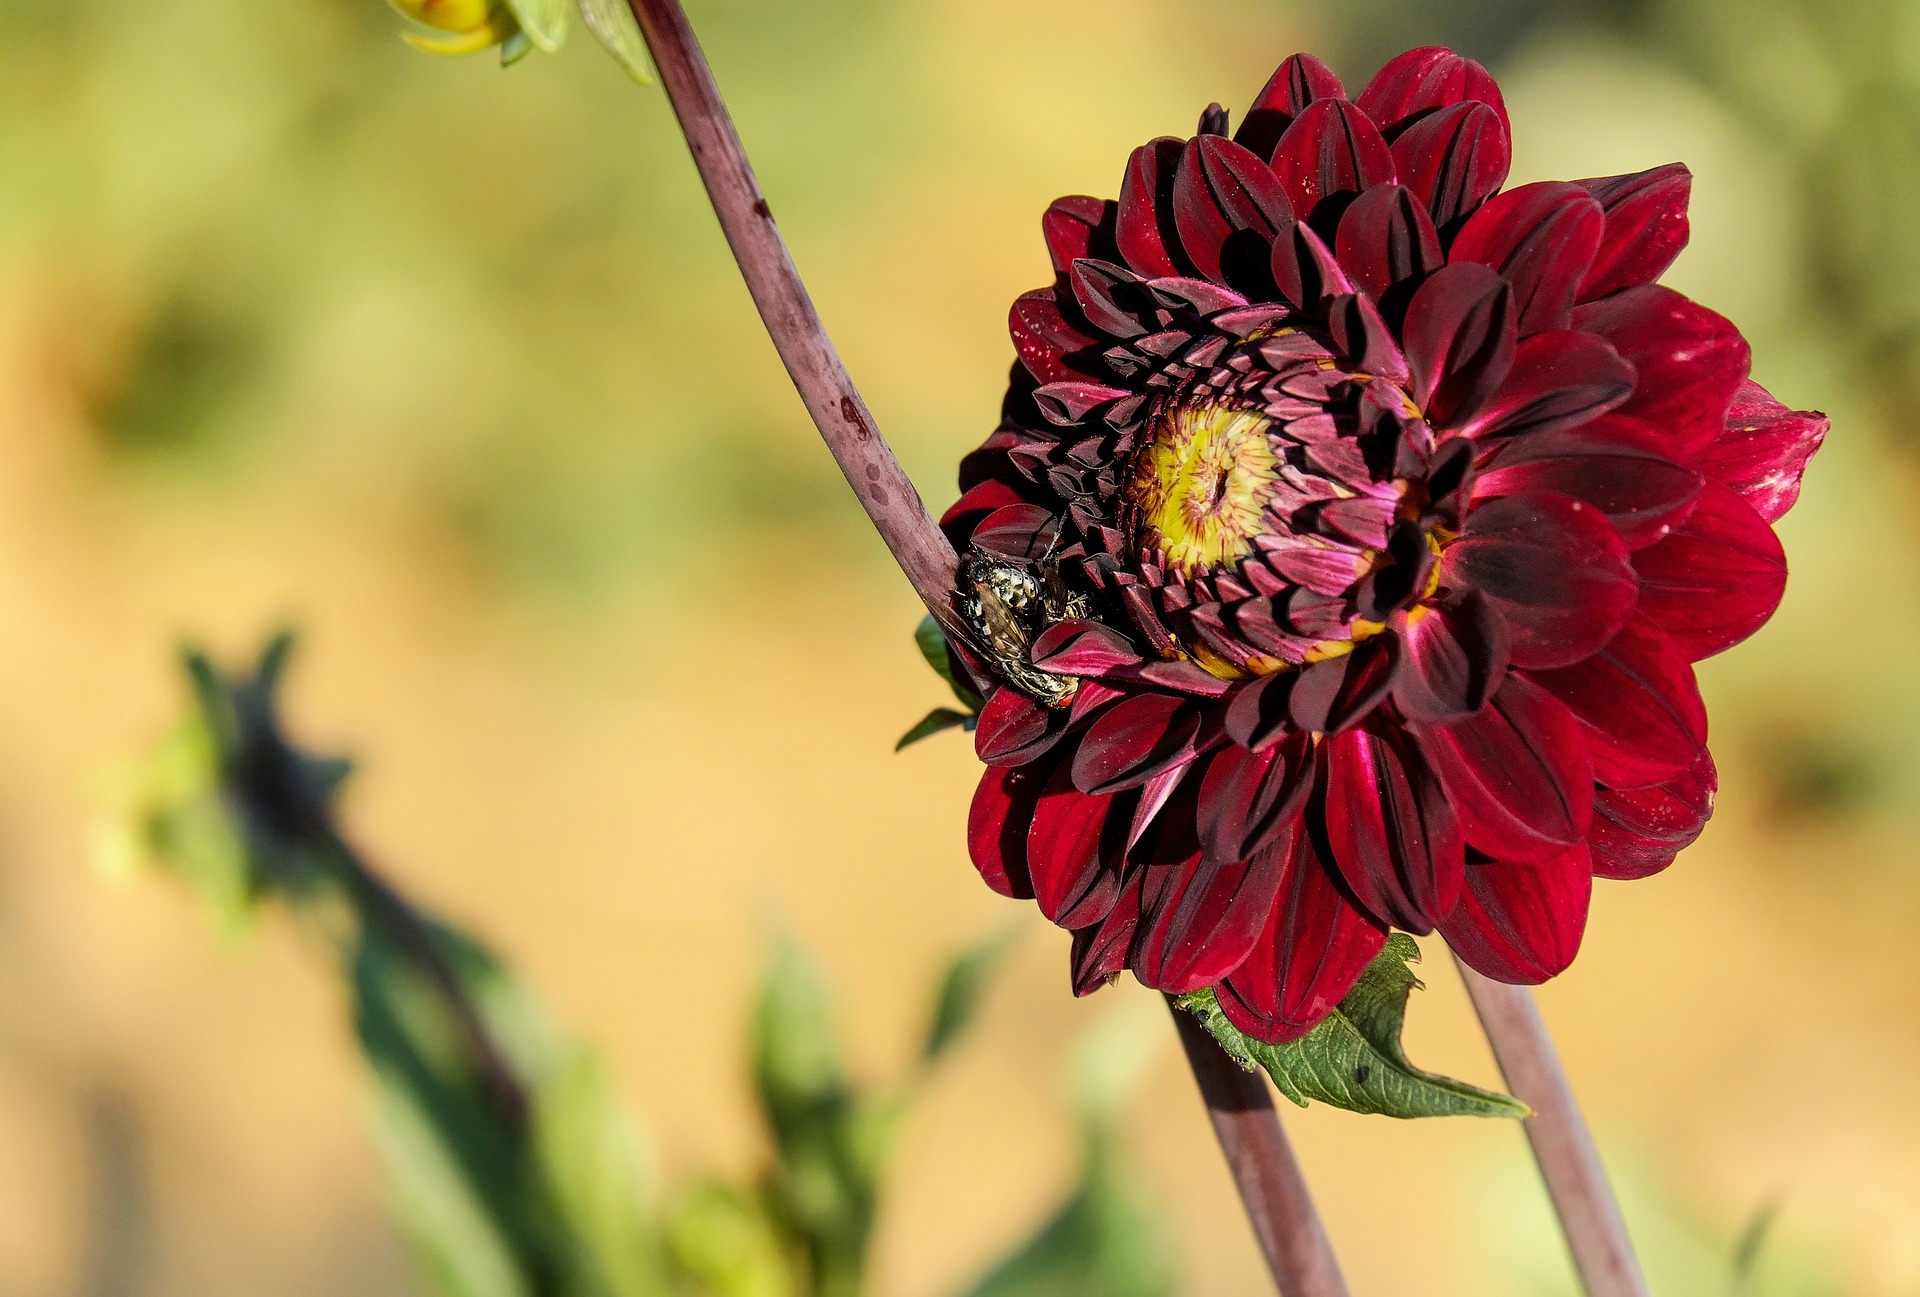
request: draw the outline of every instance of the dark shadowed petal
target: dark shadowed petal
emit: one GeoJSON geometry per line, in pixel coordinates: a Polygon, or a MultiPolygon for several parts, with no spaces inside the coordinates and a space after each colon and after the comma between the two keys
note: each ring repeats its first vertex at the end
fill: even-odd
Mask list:
{"type": "Polygon", "coordinates": [[[1312,55],[1301,53],[1290,57],[1280,66],[1255,100],[1235,134],[1235,141],[1264,159],[1270,158],[1278,141],[1290,123],[1314,101],[1327,98],[1345,98],[1344,87],[1332,70],[1312,55]]]}
{"type": "Polygon", "coordinates": [[[1345,899],[1312,846],[1307,833],[1293,835],[1279,893],[1269,919],[1245,962],[1217,988],[1220,1007],[1237,1029],[1273,1044],[1302,1037],[1340,1002],[1385,942],[1385,931],[1345,899]]]}
{"type": "Polygon", "coordinates": [[[1220,861],[1199,852],[1177,863],[1145,866],[1141,879],[1141,917],[1129,949],[1128,966],[1143,985],[1177,995],[1217,982],[1243,964],[1270,918],[1286,864],[1286,844],[1281,842],[1246,862],[1220,861]]]}
{"type": "Polygon", "coordinates": [[[1731,647],[1756,631],[1772,614],[1783,594],[1787,573],[1785,555],[1773,531],[1740,496],[1717,482],[1708,482],[1692,515],[1664,540],[1633,555],[1641,584],[1640,609],[1672,637],[1689,660],[1697,661],[1731,647]]]}
{"type": "Polygon", "coordinates": [[[1140,277],[1126,267],[1093,259],[1083,259],[1075,263],[1069,276],[1074,298],[1086,320],[1095,327],[1117,338],[1139,337],[1150,331],[1141,318],[1149,310],[1140,277]]]}
{"type": "Polygon", "coordinates": [[[1568,709],[1544,690],[1517,674],[1510,674],[1488,706],[1468,719],[1445,726],[1415,725],[1411,728],[1428,762],[1440,777],[1469,844],[1496,858],[1519,861],[1540,861],[1581,840],[1590,822],[1593,798],[1592,763],[1581,726],[1568,709]]]}
{"type": "Polygon", "coordinates": [[[1154,776],[1193,758],[1201,714],[1199,706],[1175,694],[1141,694],[1121,700],[1099,716],[1079,741],[1072,762],[1074,782],[1083,792],[1100,793],[1141,786],[1154,776]]]}
{"type": "Polygon", "coordinates": [[[990,478],[972,485],[942,516],[940,525],[953,541],[957,549],[965,549],[973,533],[984,520],[1002,507],[1026,502],[1018,487],[1001,480],[990,478]]]}
{"type": "Polygon", "coordinates": [[[1376,126],[1354,105],[1342,99],[1322,99],[1307,107],[1285,132],[1275,150],[1271,164],[1297,218],[1307,220],[1323,200],[1342,194],[1353,194],[1395,178],[1392,154],[1376,126]]]}
{"type": "Polygon", "coordinates": [[[1118,199],[1116,218],[1116,240],[1122,259],[1141,276],[1158,277],[1185,273],[1185,266],[1176,262],[1172,254],[1178,244],[1172,204],[1173,179],[1184,142],[1172,137],[1162,137],[1135,149],[1129,160],[1118,199]]]}
{"type": "Polygon", "coordinates": [[[1431,275],[1411,299],[1403,328],[1402,342],[1414,379],[1413,396],[1436,426],[1472,416],[1503,383],[1513,363],[1516,339],[1510,286],[1494,271],[1475,262],[1447,266],[1431,275]]]}
{"type": "Polygon", "coordinates": [[[1303,667],[1292,691],[1289,705],[1293,721],[1302,729],[1318,732],[1333,732],[1356,724],[1384,700],[1392,684],[1399,648],[1397,636],[1376,637],[1359,644],[1350,652],[1303,667]]]}
{"type": "Polygon", "coordinates": [[[1573,428],[1515,439],[1505,444],[1490,468],[1482,471],[1474,484],[1476,499],[1545,492],[1580,500],[1601,510],[1629,548],[1642,548],[1662,538],[1689,515],[1704,485],[1701,473],[1674,462],[1675,444],[1650,424],[1627,416],[1605,415],[1573,428]]]}
{"type": "Polygon", "coordinates": [[[1079,425],[1093,412],[1132,394],[1125,390],[1081,379],[1046,384],[1035,389],[1032,398],[1037,409],[1048,422],[1065,427],[1079,425]]]}
{"type": "Polygon", "coordinates": [[[1043,231],[1056,275],[1069,273],[1073,261],[1086,257],[1109,258],[1114,254],[1113,236],[1116,208],[1115,202],[1086,196],[1069,196],[1054,200],[1042,218],[1043,231]]]}
{"type": "Polygon", "coordinates": [[[1580,186],[1562,182],[1537,182],[1492,197],[1464,224],[1449,250],[1450,262],[1480,262],[1500,272],[1513,285],[1519,335],[1523,338],[1535,333],[1568,328],[1576,290],[1585,276],[1600,243],[1605,221],[1599,204],[1580,186]]]}
{"type": "Polygon", "coordinates": [[[1239,267],[1258,267],[1264,275],[1273,238],[1294,225],[1294,214],[1272,170],[1259,157],[1220,135],[1203,135],[1187,142],[1175,175],[1173,207],[1176,225],[1183,249],[1204,278],[1220,283],[1229,283],[1226,272],[1239,267]]]}
{"type": "Polygon", "coordinates": [[[1410,189],[1396,184],[1375,186],[1361,194],[1343,214],[1336,234],[1335,255],[1351,282],[1378,302],[1394,284],[1426,275],[1444,263],[1439,239],[1423,202],[1410,189]]]}
{"type": "Polygon", "coordinates": [[[1046,918],[1064,927],[1075,928],[1101,920],[1111,908],[1119,892],[1119,867],[1125,823],[1108,823],[1131,812],[1128,806],[1111,815],[1117,799],[1111,795],[1090,796],[1075,789],[1068,764],[1063,762],[1052,774],[1033,807],[1026,843],[1026,858],[1035,899],[1046,918]]]}
{"type": "Polygon", "coordinates": [[[1295,732],[1260,752],[1232,743],[1215,752],[1201,785],[1196,820],[1201,843],[1214,859],[1245,860],[1272,844],[1297,821],[1311,786],[1313,744],[1305,732],[1295,732]]]}
{"type": "Polygon", "coordinates": [[[990,767],[985,771],[971,804],[968,821],[968,841],[971,860],[989,886],[1001,895],[1030,900],[1034,895],[1026,857],[1027,832],[1038,796],[1046,783],[1048,772],[1044,767],[990,767]]]}
{"type": "Polygon", "coordinates": [[[1605,215],[1605,233],[1592,265],[1579,289],[1579,301],[1592,301],[1621,289],[1654,283],[1684,248],[1689,238],[1688,205],[1692,176],[1684,164],[1675,163],[1638,173],[1577,181],[1599,202],[1605,215]]]}
{"type": "Polygon", "coordinates": [[[1768,523],[1776,521],[1796,503],[1807,463],[1826,437],[1830,422],[1823,413],[1792,411],[1750,379],[1740,386],[1728,411],[1725,431],[1702,453],[1697,462],[1703,472],[1733,489],[1768,523]]]}
{"type": "Polygon", "coordinates": [[[1324,823],[1333,860],[1354,896],[1380,921],[1423,935],[1455,907],[1461,887],[1464,849],[1456,821],[1439,782],[1403,734],[1387,727],[1367,726],[1329,737],[1321,746],[1324,823]]]}
{"type": "Polygon", "coordinates": [[[1584,332],[1562,330],[1537,334],[1521,341],[1515,351],[1512,367],[1499,389],[1467,420],[1435,421],[1435,427],[1459,428],[1481,438],[1519,438],[1575,427],[1620,405],[1634,392],[1635,372],[1606,341],[1584,332]]]}
{"type": "Polygon", "coordinates": [[[1060,521],[1057,515],[1039,505],[1019,503],[1002,506],[986,517],[972,533],[971,544],[994,555],[1016,561],[1039,559],[1055,541],[1060,521]]]}
{"type": "Polygon", "coordinates": [[[1448,587],[1482,592],[1508,624],[1511,662],[1517,666],[1542,669],[1570,664],[1594,653],[1622,627],[1635,606],[1636,580],[1632,558],[1618,535],[1596,508],[1562,496],[1529,494],[1482,502],[1468,517],[1465,532],[1443,557],[1442,582],[1448,587]]]}
{"type": "Polygon", "coordinates": [[[1012,687],[1001,686],[988,698],[980,714],[975,732],[976,752],[980,760],[990,766],[1021,765],[1048,750],[1065,733],[1067,713],[1048,708],[1012,687]]]}
{"type": "Polygon", "coordinates": [[[1710,756],[1703,750],[1696,764],[1685,773],[1660,785],[1630,790],[1600,789],[1596,797],[1594,818],[1589,834],[1595,876],[1625,881],[1650,876],[1670,864],[1679,851],[1697,839],[1712,813],[1717,787],[1717,772],[1710,756]]]}
{"type": "Polygon", "coordinates": [[[1690,664],[1670,638],[1643,617],[1635,617],[1593,657],[1568,667],[1534,674],[1532,678],[1568,706],[1584,726],[1597,780],[1614,788],[1641,787],[1678,776],[1693,766],[1705,746],[1708,722],[1690,664]]]}
{"type": "Polygon", "coordinates": [[[1286,671],[1275,673],[1235,687],[1230,693],[1225,721],[1226,732],[1233,742],[1244,747],[1259,749],[1266,747],[1295,728],[1290,718],[1289,701],[1291,692],[1298,679],[1298,672],[1286,671]]]}
{"type": "Polygon", "coordinates": [[[1634,392],[1619,412],[1644,418],[1674,437],[1687,457],[1701,453],[1723,433],[1730,404],[1747,376],[1750,363],[1749,346],[1730,321],[1670,289],[1650,284],[1579,306],[1574,313],[1574,328],[1603,336],[1633,366],[1638,378],[1634,392]]]}
{"type": "Polygon", "coordinates": [[[1393,689],[1394,703],[1408,720],[1442,724],[1467,717],[1480,709],[1504,681],[1510,659],[1506,621],[1478,591],[1468,591],[1443,604],[1426,607],[1420,616],[1407,617],[1393,689]]]}
{"type": "Polygon", "coordinates": [[[1398,177],[1427,207],[1435,227],[1449,234],[1505,182],[1511,159],[1511,146],[1504,121],[1493,109],[1479,102],[1462,102],[1434,112],[1409,125],[1391,144],[1398,177]]]}
{"type": "Polygon", "coordinates": [[[1482,65],[1435,45],[1406,51],[1383,66],[1357,98],[1357,103],[1382,130],[1390,133],[1426,112],[1465,101],[1484,102],[1497,113],[1503,128],[1508,119],[1498,85],[1482,65]]]}
{"type": "Polygon", "coordinates": [[[1466,884],[1457,907],[1438,927],[1450,946],[1470,967],[1499,982],[1528,985],[1541,983],[1565,970],[1577,954],[1586,923],[1591,894],[1592,870],[1587,845],[1580,843],[1540,863],[1486,862],[1467,865],[1466,884]]]}
{"type": "Polygon", "coordinates": [[[1091,347],[1095,339],[1068,323],[1060,311],[1052,287],[1025,294],[1016,300],[1009,314],[1009,331],[1022,363],[1038,382],[1045,384],[1081,377],[1065,362],[1065,357],[1091,347]]]}
{"type": "Polygon", "coordinates": [[[1086,996],[1104,986],[1124,968],[1127,951],[1139,920],[1141,884],[1138,870],[1125,883],[1113,908],[1102,921],[1076,930],[1073,935],[1071,958],[1072,985],[1076,996],[1086,996]]]}

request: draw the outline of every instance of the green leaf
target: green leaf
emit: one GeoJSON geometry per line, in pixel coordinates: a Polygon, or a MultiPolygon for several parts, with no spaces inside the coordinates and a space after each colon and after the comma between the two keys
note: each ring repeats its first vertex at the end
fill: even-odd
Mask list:
{"type": "Polygon", "coordinates": [[[971,729],[975,720],[972,714],[959,712],[945,707],[934,709],[900,739],[896,745],[897,752],[912,744],[945,730],[957,727],[971,729]]]}
{"type": "Polygon", "coordinates": [[[964,677],[956,668],[945,632],[930,614],[923,618],[915,632],[916,642],[924,658],[948,685],[961,705],[971,713],[978,713],[983,705],[983,699],[964,682],[964,677]]]}
{"type": "Polygon", "coordinates": [[[798,1297],[800,1289],[780,1236],[760,1197],[729,1185],[709,1181],[688,1194],[675,1212],[668,1227],[669,1248],[677,1268],[696,1284],[703,1297],[798,1297]]]}
{"type": "Polygon", "coordinates": [[[1010,931],[966,949],[950,963],[941,981],[922,1054],[924,1060],[930,1063],[937,1060],[971,1024],[988,979],[1010,949],[1014,933],[1010,931]]]}
{"type": "Polygon", "coordinates": [[[568,0],[506,0],[507,7],[512,13],[522,31],[532,44],[547,53],[557,52],[565,42],[568,28],[568,0]]]}
{"type": "Polygon", "coordinates": [[[648,1207],[644,1158],[639,1137],[614,1095],[598,1056],[580,1046],[565,1046],[535,1091],[533,1140],[539,1167],[564,1225],[576,1284],[570,1291],[601,1297],[662,1297],[667,1292],[659,1234],[648,1207]]]}
{"type": "Polygon", "coordinates": [[[1244,1068],[1263,1067],[1283,1094],[1304,1108],[1313,1099],[1351,1111],[1407,1118],[1458,1115],[1525,1118],[1531,1110],[1512,1097],[1414,1067],[1406,1056],[1400,1040],[1409,993],[1420,984],[1407,964],[1420,958],[1418,946],[1410,936],[1396,932],[1334,1011],[1303,1039],[1273,1046],[1243,1035],[1224,1017],[1211,987],[1180,997],[1179,1004],[1197,1015],[1210,1032],[1244,1068]]]}
{"type": "Polygon", "coordinates": [[[651,63],[641,30],[626,0],[579,0],[581,16],[585,24],[602,45],[634,80],[643,85],[653,84],[651,63]]]}

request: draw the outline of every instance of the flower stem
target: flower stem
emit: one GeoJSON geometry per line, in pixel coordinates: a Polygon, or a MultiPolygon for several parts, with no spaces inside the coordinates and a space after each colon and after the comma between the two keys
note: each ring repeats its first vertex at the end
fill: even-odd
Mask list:
{"type": "Polygon", "coordinates": [[[1523,1124],[1587,1297],[1648,1297],[1649,1291],[1594,1144],[1550,1037],[1529,988],[1496,982],[1470,968],[1454,956],[1510,1092],[1535,1111],[1523,1124]]]}
{"type": "Polygon", "coordinates": [[[1216,1134],[1279,1292],[1285,1297],[1347,1297],[1347,1289],[1298,1162],[1294,1156],[1263,1078],[1240,1069],[1193,1015],[1179,1008],[1169,995],[1169,1007],[1216,1134]]]}
{"type": "MultiPolygon", "coordinates": [[[[970,635],[953,610],[958,558],[883,438],[825,331],[758,185],[705,57],[678,0],[629,0],[726,238],[774,346],[834,458],[889,549],[929,610],[954,638],[970,635]]],[[[1285,1297],[1346,1297],[1326,1236],[1263,1083],[1240,1071],[1183,1011],[1174,1014],[1204,1099],[1267,1259],[1285,1297]]]]}

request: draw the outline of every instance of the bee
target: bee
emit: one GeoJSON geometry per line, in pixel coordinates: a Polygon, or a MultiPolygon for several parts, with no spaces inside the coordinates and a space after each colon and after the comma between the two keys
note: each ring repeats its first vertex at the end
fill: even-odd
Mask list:
{"type": "Polygon", "coordinates": [[[1062,621],[1085,618],[1092,614],[1089,596],[1071,590],[1051,550],[1033,565],[1015,563],[972,549],[962,563],[959,612],[1003,679],[1051,708],[1063,708],[1071,702],[1079,684],[1076,678],[1042,671],[1032,665],[1031,647],[1048,628],[1062,621]]]}

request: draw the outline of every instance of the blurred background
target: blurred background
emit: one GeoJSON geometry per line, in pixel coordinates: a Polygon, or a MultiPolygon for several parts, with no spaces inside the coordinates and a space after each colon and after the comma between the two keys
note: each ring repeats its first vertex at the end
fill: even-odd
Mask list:
{"type": "MultiPolygon", "coordinates": [[[[1072,1037],[1122,1001],[1158,1053],[1121,1131],[1138,1182],[1173,1225],[1185,1294],[1260,1294],[1267,1284],[1187,1074],[1149,996],[1127,983],[1080,1003],[1067,991],[1064,934],[984,889],[966,861],[961,828],[977,765],[955,733],[893,755],[894,739],[945,694],[911,646],[917,608],[819,446],[752,314],[659,91],[636,88],[585,39],[503,73],[492,56],[436,61],[400,45],[401,20],[376,0],[0,0],[0,1295],[405,1294],[412,1282],[389,1225],[339,980],[285,924],[224,947],[182,889],[149,880],[111,886],[87,868],[87,840],[120,754],[145,745],[184,705],[173,650],[190,636],[232,661],[286,620],[306,634],[288,705],[304,736],[361,759],[346,809],[355,837],[417,896],[490,940],[572,1028],[600,1045],[668,1180],[764,1158],[743,1068],[742,1018],[772,931],[796,933],[835,983],[855,1072],[884,1079],[913,1050],[930,984],[948,950],[1009,923],[1023,933],[978,1028],[908,1120],[878,1231],[877,1297],[937,1297],[961,1286],[1056,1200],[1078,1156],[1062,1063],[1072,1037]]],[[[1284,55],[1314,49],[1356,88],[1399,48],[1447,42],[1494,68],[1516,125],[1515,181],[1611,174],[1682,159],[1694,170],[1693,242],[1668,281],[1736,319],[1754,343],[1756,376],[1791,405],[1828,410],[1835,428],[1782,532],[1795,574],[1779,616],[1754,641],[1702,667],[1724,792],[1707,836],[1656,880],[1600,886],[1583,959],[1541,995],[1662,1292],[1733,1292],[1732,1257],[1757,1220],[1772,1220],[1751,1294],[1920,1294],[1920,799],[1920,607],[1905,560],[1920,544],[1920,7],[1909,0],[1216,0],[688,1],[776,212],[851,369],[931,504],[951,498],[954,463],[992,427],[1008,362],[1007,303],[1048,275],[1037,217],[1056,194],[1115,192],[1128,149],[1154,134],[1187,134],[1209,99],[1240,111],[1284,55]]],[[[1406,1124],[1319,1108],[1286,1114],[1357,1293],[1569,1294],[1572,1280],[1517,1128],[1465,1119],[1406,1124]]],[[[1408,1036],[1415,1061],[1487,1084],[1498,1079],[1443,951],[1431,945],[1408,1036]]]]}

